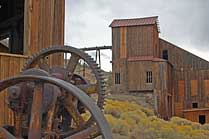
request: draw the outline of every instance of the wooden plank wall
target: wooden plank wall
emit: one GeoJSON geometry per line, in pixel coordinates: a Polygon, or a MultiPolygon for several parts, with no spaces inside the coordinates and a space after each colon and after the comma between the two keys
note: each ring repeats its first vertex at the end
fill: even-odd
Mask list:
{"type": "Polygon", "coordinates": [[[154,79],[154,84],[155,88],[153,88],[157,91],[158,103],[157,101],[158,105],[158,110],[157,110],[160,117],[162,118],[166,118],[167,116],[168,108],[166,104],[167,94],[167,86],[166,82],[167,76],[167,69],[166,62],[156,62],[155,65],[155,69],[152,69],[155,71],[153,77],[154,77],[153,81],[154,79]]]}
{"type": "MultiPolygon", "coordinates": [[[[113,28],[112,31],[112,58],[113,62],[119,60],[120,58],[120,41],[121,43],[120,38],[120,28],[113,28]]],[[[115,69],[114,67],[113,70],[115,69]]]]}
{"type": "Polygon", "coordinates": [[[171,117],[174,110],[174,106],[172,93],[173,91],[172,76],[172,67],[168,62],[164,62],[163,61],[159,62],[155,62],[153,63],[154,67],[153,68],[153,81],[154,89],[156,93],[155,95],[159,96],[158,97],[158,114],[159,114],[161,118],[168,119],[171,117]]]}
{"type": "Polygon", "coordinates": [[[190,83],[191,87],[191,96],[193,97],[198,95],[198,84],[197,80],[192,80],[190,81],[191,85],[190,83]]]}
{"type": "Polygon", "coordinates": [[[120,30],[120,58],[127,58],[127,38],[126,40],[127,32],[127,27],[121,27],[120,30]]]}
{"type": "MultiPolygon", "coordinates": [[[[209,97],[207,94],[207,85],[205,85],[207,81],[205,80],[209,80],[209,62],[197,56],[178,47],[177,46],[162,39],[159,40],[161,56],[162,59],[162,51],[164,50],[168,50],[168,58],[169,62],[173,65],[174,74],[173,79],[174,98],[175,106],[174,105],[175,111],[175,115],[183,117],[184,115],[183,110],[192,109],[192,103],[198,103],[198,109],[204,108],[208,108],[209,107],[209,103],[208,99],[209,97]]],[[[189,112],[191,113],[187,113],[187,117],[193,113],[189,112]]]]}
{"type": "Polygon", "coordinates": [[[115,73],[120,73],[120,84],[115,84],[115,82],[113,82],[113,92],[118,93],[123,93],[127,92],[127,57],[127,42],[126,44],[127,29],[126,27],[123,27],[119,28],[113,28],[112,31],[112,45],[113,43],[112,52],[112,63],[113,69],[112,73],[113,81],[115,81],[115,73]]]}
{"type": "MultiPolygon", "coordinates": [[[[25,18],[24,23],[25,21],[24,34],[24,54],[27,55],[31,55],[39,51],[44,48],[46,48],[53,45],[63,45],[64,43],[64,30],[65,0],[26,0],[25,3],[25,18]]],[[[55,65],[59,65],[64,63],[63,60],[63,55],[58,54],[56,55],[50,59],[50,64],[55,65]]]]}
{"type": "Polygon", "coordinates": [[[192,103],[198,103],[198,109],[207,108],[209,108],[209,97],[208,93],[209,87],[209,70],[193,70],[188,71],[175,71],[174,81],[174,85],[175,109],[175,115],[183,117],[183,110],[192,109],[192,103]],[[175,84],[178,83],[178,86],[175,84]]]}
{"type": "MultiPolygon", "coordinates": [[[[132,61],[128,62],[128,90],[131,91],[149,91],[153,90],[153,83],[146,83],[146,78],[147,80],[146,74],[147,76],[146,72],[149,71],[153,71],[153,77],[155,76],[153,66],[154,63],[151,61],[137,61],[133,62],[135,61],[130,62],[132,61]]],[[[154,82],[154,79],[153,80],[154,82]]]]}
{"type": "MultiPolygon", "coordinates": [[[[52,45],[64,45],[64,26],[65,4],[65,0],[25,0],[24,26],[24,55],[31,55],[39,51],[44,48],[46,48],[52,45]]],[[[14,55],[6,54],[0,54],[0,79],[4,79],[17,74],[21,71],[23,64],[26,62],[27,56],[14,55]]],[[[5,102],[6,98],[6,91],[0,95],[0,115],[3,117],[0,117],[0,124],[11,123],[13,122],[11,117],[12,115],[7,106],[5,102]]],[[[49,58],[49,64],[54,66],[59,65],[64,65],[64,58],[63,54],[57,54],[49,58]]]]}
{"type": "Polygon", "coordinates": [[[159,41],[159,36],[157,24],[153,26],[153,49],[154,57],[160,57],[159,41]]]}
{"type": "Polygon", "coordinates": [[[172,68],[170,64],[165,61],[158,62],[152,61],[129,61],[128,64],[128,91],[132,92],[143,93],[150,92],[154,92],[154,94],[157,98],[157,106],[156,110],[160,117],[165,119],[169,119],[172,116],[174,109],[172,98],[172,68]],[[153,82],[151,83],[146,83],[146,72],[151,70],[153,74],[152,79],[153,77],[153,82]]]}
{"type": "Polygon", "coordinates": [[[195,122],[199,122],[199,115],[205,115],[206,117],[205,116],[206,120],[206,123],[209,123],[209,110],[202,110],[198,111],[192,111],[184,112],[184,118],[185,118],[191,121],[195,122]]]}
{"type": "MultiPolygon", "coordinates": [[[[16,55],[1,53],[0,54],[0,80],[17,75],[22,70],[23,66],[27,59],[27,57],[26,56],[16,55]]],[[[7,90],[4,90],[4,91],[0,93],[0,125],[5,124],[9,124],[7,123],[13,124],[12,118],[13,114],[12,113],[8,108],[7,103],[6,105],[7,94],[7,90]]]]}
{"type": "Polygon", "coordinates": [[[167,88],[166,92],[167,96],[166,100],[167,98],[168,113],[168,118],[171,118],[173,116],[174,112],[174,95],[172,94],[174,94],[173,90],[174,92],[173,87],[173,69],[172,65],[167,62],[167,72],[166,77],[167,75],[166,80],[166,84],[167,88]]]}
{"type": "Polygon", "coordinates": [[[0,43],[0,53],[8,53],[9,52],[9,48],[5,46],[0,43]]]}
{"type": "Polygon", "coordinates": [[[149,26],[139,26],[127,27],[127,46],[128,50],[127,50],[129,59],[131,57],[148,56],[152,56],[154,55],[153,52],[154,51],[153,48],[154,39],[153,26],[151,25],[149,26]]]}
{"type": "Polygon", "coordinates": [[[128,62],[127,63],[127,59],[132,57],[149,56],[153,56],[158,55],[159,49],[156,53],[156,49],[158,48],[158,35],[157,26],[155,25],[148,25],[144,26],[121,27],[112,28],[112,42],[113,46],[112,50],[113,72],[112,71],[113,75],[112,74],[113,79],[115,78],[115,74],[116,72],[120,73],[121,77],[121,84],[116,86],[113,82],[113,89],[115,93],[119,90],[123,90],[123,92],[126,92],[131,90],[134,91],[146,89],[150,90],[150,88],[153,88],[152,85],[139,85],[138,80],[142,79],[143,78],[137,78],[141,73],[139,72],[145,72],[145,74],[142,81],[140,82],[146,82],[146,73],[144,70],[142,71],[138,68],[145,66],[139,64],[133,65],[136,63],[128,62]]]}
{"type": "Polygon", "coordinates": [[[112,73],[113,89],[112,87],[113,93],[118,93],[120,92],[120,88],[121,86],[117,84],[115,84],[115,73],[119,73],[120,71],[120,28],[113,28],[112,31],[112,73]]]}
{"type": "Polygon", "coordinates": [[[177,86],[178,92],[177,90],[178,93],[174,95],[177,95],[177,101],[176,99],[174,106],[175,104],[175,115],[178,116],[183,117],[183,108],[184,110],[183,106],[184,102],[185,88],[185,81],[183,80],[179,80],[177,86]]]}
{"type": "MultiPolygon", "coordinates": [[[[205,80],[203,81],[204,89],[204,94],[205,96],[209,96],[209,80],[205,80]]],[[[208,107],[209,107],[209,106],[208,105],[208,107]]]]}
{"type": "Polygon", "coordinates": [[[162,58],[162,51],[164,50],[168,50],[168,59],[170,63],[174,66],[174,69],[182,70],[182,69],[186,70],[190,70],[209,69],[209,62],[201,58],[200,58],[189,52],[184,50],[181,48],[169,42],[162,39],[159,39],[159,44],[161,55],[160,57],[162,58]]]}

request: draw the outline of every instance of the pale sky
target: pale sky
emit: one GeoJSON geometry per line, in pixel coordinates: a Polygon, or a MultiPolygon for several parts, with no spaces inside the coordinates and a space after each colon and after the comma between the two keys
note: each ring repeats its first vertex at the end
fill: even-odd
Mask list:
{"type": "MultiPolygon", "coordinates": [[[[151,16],[159,16],[160,33],[160,37],[168,41],[209,61],[209,0],[66,0],[66,7],[65,30],[65,44],[67,44],[78,48],[85,47],[90,47],[108,45],[112,45],[111,38],[111,29],[109,26],[113,19],[124,18],[137,18],[151,16]]],[[[102,52],[102,69],[109,71],[112,69],[110,61],[111,61],[111,50],[107,50],[102,52]]],[[[96,54],[92,51],[90,54],[93,56],[96,54]]]]}

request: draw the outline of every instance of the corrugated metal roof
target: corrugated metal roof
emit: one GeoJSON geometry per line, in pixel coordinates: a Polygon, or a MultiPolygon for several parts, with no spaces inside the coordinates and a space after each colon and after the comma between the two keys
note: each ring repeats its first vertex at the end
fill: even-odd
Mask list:
{"type": "Polygon", "coordinates": [[[155,16],[151,17],[138,18],[128,19],[117,19],[113,20],[113,21],[110,25],[110,27],[118,27],[133,26],[148,25],[150,25],[157,24],[158,28],[158,32],[160,32],[158,22],[158,16],[155,16]]]}

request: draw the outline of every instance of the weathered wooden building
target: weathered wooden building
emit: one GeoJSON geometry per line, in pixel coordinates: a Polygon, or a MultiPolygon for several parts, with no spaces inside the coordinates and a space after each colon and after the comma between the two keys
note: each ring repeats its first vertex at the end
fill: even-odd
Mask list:
{"type": "Polygon", "coordinates": [[[113,81],[113,91],[117,93],[132,93],[152,100],[151,104],[156,113],[162,118],[167,119],[174,115],[186,118],[190,120],[202,123],[209,122],[209,62],[194,55],[165,40],[159,38],[159,32],[158,17],[146,17],[148,18],[128,19],[124,19],[114,20],[109,27],[112,27],[112,43],[113,81]]]}
{"type": "MultiPolygon", "coordinates": [[[[36,52],[51,45],[64,45],[64,20],[65,4],[65,0],[1,0],[0,3],[0,80],[13,76],[19,73],[23,67],[24,63],[26,62],[27,58],[36,52]],[[7,45],[4,44],[2,40],[6,40],[4,39],[8,40],[7,45]]],[[[13,115],[8,108],[7,104],[5,101],[7,96],[6,91],[0,94],[0,125],[10,123],[12,123],[13,115]]],[[[54,60],[55,56],[50,58],[49,59],[50,64],[61,64],[62,55],[56,55],[56,60],[54,60]]]]}

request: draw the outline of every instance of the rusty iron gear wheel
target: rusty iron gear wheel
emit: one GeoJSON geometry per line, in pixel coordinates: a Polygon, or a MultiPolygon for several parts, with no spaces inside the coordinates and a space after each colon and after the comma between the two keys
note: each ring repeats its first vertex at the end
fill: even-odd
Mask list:
{"type": "MultiPolygon", "coordinates": [[[[46,48],[35,54],[27,61],[23,69],[24,70],[35,67],[41,59],[46,57],[50,55],[50,54],[61,53],[70,53],[73,55],[72,60],[77,61],[75,60],[79,60],[75,58],[78,57],[84,60],[89,66],[95,76],[97,82],[98,88],[98,97],[97,104],[102,110],[104,106],[105,94],[105,85],[104,76],[103,72],[93,58],[86,53],[81,50],[78,49],[70,46],[54,46],[52,47],[46,48]]],[[[74,65],[69,62],[67,66],[68,69],[69,67],[70,66],[74,65]]],[[[46,68],[45,70],[47,70],[46,66],[47,65],[42,64],[42,68],[46,68]]]]}
{"type": "MultiPolygon", "coordinates": [[[[42,102],[40,98],[43,90],[43,85],[46,83],[51,84],[58,87],[63,89],[69,94],[73,96],[79,100],[88,110],[91,114],[91,117],[93,117],[97,130],[102,136],[103,139],[112,139],[111,131],[109,126],[101,110],[100,109],[92,100],[87,94],[77,87],[63,80],[58,79],[53,77],[42,76],[32,75],[21,75],[19,76],[14,77],[4,80],[0,81],[0,92],[5,89],[11,86],[13,86],[20,83],[29,82],[33,82],[37,85],[36,86],[34,90],[34,94],[33,103],[31,112],[31,117],[28,135],[30,139],[41,138],[42,134],[41,130],[42,120],[42,111],[41,107],[42,102]]],[[[70,136],[64,138],[67,139],[71,139],[84,138],[90,136],[95,133],[95,129],[90,128],[89,126],[88,128],[82,130],[70,136]]],[[[6,130],[5,129],[0,127],[0,134],[6,138],[15,139],[17,138],[15,137],[6,130]]]]}

